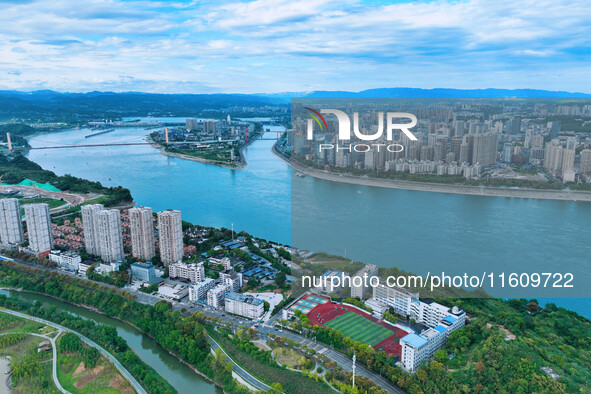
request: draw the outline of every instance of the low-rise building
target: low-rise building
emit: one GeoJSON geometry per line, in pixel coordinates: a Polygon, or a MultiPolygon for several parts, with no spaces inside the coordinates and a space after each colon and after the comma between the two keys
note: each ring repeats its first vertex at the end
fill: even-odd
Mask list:
{"type": "Polygon", "coordinates": [[[316,291],[321,292],[327,294],[334,293],[338,293],[342,289],[343,289],[345,284],[343,278],[348,277],[348,273],[337,270],[330,269],[321,276],[319,285],[315,289],[316,291]],[[339,278],[338,282],[337,279],[333,280],[332,277],[339,278]]]}
{"type": "Polygon", "coordinates": [[[188,287],[184,285],[180,284],[166,284],[166,283],[158,288],[158,294],[167,298],[175,300],[179,300],[183,298],[188,295],[189,291],[188,287]]]}
{"type": "Polygon", "coordinates": [[[204,280],[196,283],[189,286],[189,300],[192,302],[196,302],[207,299],[207,295],[209,290],[215,286],[215,281],[211,278],[205,278],[204,280]]]}
{"type": "Polygon", "coordinates": [[[366,301],[365,300],[365,305],[371,308],[372,309],[372,313],[375,317],[379,319],[383,319],[384,312],[385,313],[388,309],[388,307],[384,304],[378,300],[374,298],[372,298],[366,301]]]}
{"type": "Polygon", "coordinates": [[[140,280],[145,282],[150,280],[156,277],[155,268],[153,264],[149,262],[135,262],[137,263],[132,263],[130,267],[131,269],[132,278],[140,280]]]}
{"type": "Polygon", "coordinates": [[[78,265],[78,273],[85,275],[86,275],[87,270],[91,267],[93,263],[89,263],[81,262],[78,265]]]}
{"type": "Polygon", "coordinates": [[[97,269],[101,274],[106,275],[114,271],[119,271],[119,269],[121,262],[117,261],[119,262],[113,262],[105,264],[106,263],[101,263],[97,268],[99,269],[97,269]]]}
{"type": "Polygon", "coordinates": [[[57,263],[59,267],[73,272],[77,272],[81,261],[81,256],[73,252],[67,251],[52,250],[48,257],[50,261],[57,263]]]}
{"type": "Polygon", "coordinates": [[[229,270],[233,267],[231,267],[231,262],[230,258],[226,257],[220,259],[216,258],[210,258],[209,261],[211,265],[221,265],[224,269],[225,270],[229,270]]]}
{"type": "Polygon", "coordinates": [[[232,292],[238,292],[241,287],[242,287],[243,283],[242,278],[242,274],[233,271],[220,272],[219,277],[222,284],[229,286],[232,292]]]}
{"type": "Polygon", "coordinates": [[[230,290],[229,286],[221,284],[211,289],[207,293],[207,304],[214,308],[221,308],[224,304],[224,300],[225,296],[230,290]]]}
{"type": "Polygon", "coordinates": [[[171,279],[183,279],[188,281],[192,283],[196,283],[202,281],[205,277],[205,271],[203,263],[194,264],[180,263],[169,264],[169,275],[171,279]]]}
{"type": "Polygon", "coordinates": [[[234,292],[230,292],[225,295],[225,311],[234,314],[251,319],[258,319],[264,312],[264,300],[234,292]]]}

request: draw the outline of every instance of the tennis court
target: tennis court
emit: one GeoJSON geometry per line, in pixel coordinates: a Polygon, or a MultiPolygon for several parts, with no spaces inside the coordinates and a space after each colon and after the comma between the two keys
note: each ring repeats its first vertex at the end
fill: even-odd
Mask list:
{"type": "Polygon", "coordinates": [[[373,346],[381,342],[394,335],[392,331],[380,325],[375,323],[356,313],[349,311],[331,320],[324,323],[325,326],[340,331],[345,336],[349,337],[355,341],[358,341],[373,346]]]}

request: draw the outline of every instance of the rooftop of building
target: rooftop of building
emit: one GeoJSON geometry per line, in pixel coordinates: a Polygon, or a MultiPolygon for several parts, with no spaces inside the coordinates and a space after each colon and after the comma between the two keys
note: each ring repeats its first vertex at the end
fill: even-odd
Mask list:
{"type": "Polygon", "coordinates": [[[135,262],[131,264],[132,267],[143,268],[150,268],[155,266],[150,262],[135,262]]]}
{"type": "Polygon", "coordinates": [[[416,348],[420,348],[427,344],[428,343],[427,339],[423,338],[423,337],[413,333],[410,333],[402,338],[401,341],[403,341],[416,348]]]}
{"type": "Polygon", "coordinates": [[[442,319],[442,320],[452,324],[458,320],[455,317],[451,316],[446,316],[446,317],[442,319]]]}
{"type": "Polygon", "coordinates": [[[229,299],[242,302],[251,304],[257,306],[262,304],[265,302],[261,299],[255,297],[242,294],[238,293],[230,292],[226,294],[226,298],[229,299]]]}
{"type": "Polygon", "coordinates": [[[442,326],[443,325],[439,325],[434,328],[434,330],[436,330],[441,333],[445,332],[447,328],[442,326]]]}
{"type": "Polygon", "coordinates": [[[366,264],[358,271],[357,271],[356,275],[361,275],[361,276],[366,273],[369,273],[378,269],[378,268],[376,265],[372,264],[366,264]]]}
{"type": "Polygon", "coordinates": [[[441,331],[434,329],[428,329],[420,334],[420,336],[427,340],[429,340],[434,337],[440,334],[441,332],[441,331]]]}

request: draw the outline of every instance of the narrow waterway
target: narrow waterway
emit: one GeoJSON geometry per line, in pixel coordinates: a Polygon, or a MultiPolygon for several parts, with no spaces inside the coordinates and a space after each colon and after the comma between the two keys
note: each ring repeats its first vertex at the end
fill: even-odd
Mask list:
{"type": "Polygon", "coordinates": [[[62,302],[53,298],[33,293],[1,290],[0,294],[30,302],[38,301],[47,307],[53,306],[59,311],[63,311],[116,328],[118,335],[125,339],[128,344],[141,359],[149,365],[161,376],[165,379],[181,394],[190,393],[223,393],[220,389],[205,380],[168,353],[153,340],[133,327],[120,321],[92,311],[62,302]]]}

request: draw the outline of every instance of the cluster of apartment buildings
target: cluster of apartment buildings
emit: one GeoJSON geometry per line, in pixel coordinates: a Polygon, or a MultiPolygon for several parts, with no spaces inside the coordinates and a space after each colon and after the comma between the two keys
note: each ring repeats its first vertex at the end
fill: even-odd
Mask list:
{"type": "Polygon", "coordinates": [[[7,198],[5,199],[0,199],[0,243],[4,249],[17,249],[40,256],[47,256],[52,248],[53,244],[52,226],[50,216],[49,205],[45,203],[33,203],[24,205],[25,218],[27,229],[26,235],[23,228],[19,199],[7,198]],[[28,246],[25,247],[19,246],[28,240],[28,246]]]}
{"type": "MultiPolygon", "coordinates": [[[[363,169],[369,171],[382,171],[418,173],[431,173],[439,176],[452,175],[462,175],[467,178],[476,178],[488,174],[486,170],[503,167],[507,164],[530,165],[541,168],[564,182],[582,181],[591,183],[591,138],[577,127],[567,128],[582,120],[575,115],[567,127],[559,120],[549,120],[555,115],[563,116],[562,110],[548,103],[532,105],[527,103],[516,106],[512,102],[499,107],[497,103],[464,103],[460,105],[450,103],[441,107],[427,103],[417,103],[411,111],[418,117],[418,123],[411,130],[418,140],[412,140],[403,133],[388,140],[379,131],[379,108],[382,103],[378,100],[365,108],[360,103],[354,110],[364,112],[364,116],[358,118],[360,134],[381,135],[361,149],[352,143],[343,144],[337,137],[338,124],[335,117],[329,116],[327,120],[327,130],[315,130],[312,138],[308,138],[307,117],[298,115],[296,110],[292,129],[287,132],[293,139],[288,140],[284,149],[326,168],[334,167],[363,169]],[[489,113],[487,105],[497,107],[501,112],[489,113]],[[389,143],[396,143],[399,149],[385,149],[389,143]],[[326,149],[327,146],[339,146],[334,149],[326,149]],[[499,148],[500,140],[504,144],[499,148]]],[[[573,105],[571,113],[582,113],[584,127],[589,116],[584,105],[573,105]]],[[[507,174],[491,174],[492,177],[507,178],[507,174]]]]}
{"type": "MultiPolygon", "coordinates": [[[[100,256],[103,261],[108,262],[122,260],[124,256],[122,228],[120,211],[116,209],[107,209],[101,204],[91,204],[82,206],[82,218],[86,251],[90,254],[100,256]]],[[[144,260],[151,260],[156,254],[156,237],[154,231],[154,221],[152,209],[148,207],[135,207],[128,210],[132,255],[136,258],[144,260]]],[[[165,210],[158,213],[158,237],[161,261],[166,266],[181,261],[184,253],[181,212],[177,210],[165,210]]]]}
{"type": "MultiPolygon", "coordinates": [[[[438,175],[462,175],[466,178],[480,177],[483,166],[479,163],[471,165],[466,162],[460,163],[453,161],[420,161],[404,159],[397,159],[399,160],[387,161],[385,164],[385,171],[402,172],[408,172],[412,174],[419,173],[435,173],[438,175]]],[[[448,154],[453,156],[453,153],[448,154]]]]}

